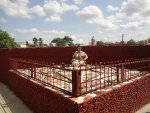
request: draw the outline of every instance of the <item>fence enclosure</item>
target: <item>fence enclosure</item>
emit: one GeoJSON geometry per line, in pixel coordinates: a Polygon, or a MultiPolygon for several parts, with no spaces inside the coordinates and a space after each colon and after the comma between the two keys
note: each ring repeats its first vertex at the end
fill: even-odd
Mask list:
{"type": "Polygon", "coordinates": [[[23,59],[17,59],[11,58],[13,59],[9,59],[10,67],[10,71],[16,74],[16,76],[23,76],[27,78],[42,84],[42,85],[49,86],[53,89],[61,90],[63,92],[72,96],[79,96],[85,94],[90,93],[97,90],[105,88],[133,79],[137,77],[142,76],[150,72],[150,59],[144,59],[131,62],[119,63],[109,62],[105,63],[87,64],[83,66],[78,67],[78,68],[74,67],[70,64],[60,63],[62,64],[56,64],[49,62],[48,61],[46,65],[44,62],[40,64],[35,61],[23,59]]]}
{"type": "Polygon", "coordinates": [[[70,64],[71,59],[76,47],[61,47],[39,48],[20,48],[0,49],[0,81],[4,82],[7,86],[33,110],[33,112],[38,113],[86,113],[90,112],[99,113],[107,113],[105,112],[114,113],[130,113],[134,112],[143,106],[150,102],[150,76],[146,73],[150,73],[150,65],[149,61],[150,55],[150,46],[144,46],[140,45],[132,46],[122,46],[111,46],[89,47],[87,46],[82,48],[88,55],[87,66],[77,69],[73,69],[70,64]],[[69,99],[54,91],[54,90],[58,90],[63,92],[68,95],[77,96],[81,95],[98,90],[104,88],[110,87],[116,84],[136,78],[137,77],[142,77],[139,79],[134,81],[128,85],[124,85],[119,88],[117,87],[107,93],[99,94],[94,98],[79,104],[69,99]]]}

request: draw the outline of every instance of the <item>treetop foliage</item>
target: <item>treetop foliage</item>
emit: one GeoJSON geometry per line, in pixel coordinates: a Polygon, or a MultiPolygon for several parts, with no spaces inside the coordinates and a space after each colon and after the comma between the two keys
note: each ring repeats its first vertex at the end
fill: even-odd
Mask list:
{"type": "Polygon", "coordinates": [[[64,36],[64,38],[57,37],[52,40],[50,44],[51,45],[61,46],[70,45],[74,45],[73,40],[73,39],[68,36],[64,36]]]}
{"type": "Polygon", "coordinates": [[[15,42],[14,38],[11,37],[6,31],[0,30],[0,48],[16,48],[20,46],[15,42]]]}

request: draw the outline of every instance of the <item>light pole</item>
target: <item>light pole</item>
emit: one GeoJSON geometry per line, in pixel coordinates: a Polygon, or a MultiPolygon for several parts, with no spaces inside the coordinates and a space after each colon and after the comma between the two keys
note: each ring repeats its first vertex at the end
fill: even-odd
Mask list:
{"type": "Polygon", "coordinates": [[[122,33],[122,46],[124,43],[124,33],[122,33]]]}

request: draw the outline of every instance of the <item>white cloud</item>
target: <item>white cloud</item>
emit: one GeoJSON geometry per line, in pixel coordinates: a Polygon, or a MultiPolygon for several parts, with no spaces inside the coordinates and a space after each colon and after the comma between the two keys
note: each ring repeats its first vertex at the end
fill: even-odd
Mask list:
{"type": "Polygon", "coordinates": [[[65,33],[65,31],[61,30],[39,30],[36,28],[26,29],[22,29],[18,28],[14,30],[18,33],[29,34],[35,34],[35,33],[39,34],[43,34],[56,35],[64,35],[65,33]]]}
{"type": "Polygon", "coordinates": [[[56,23],[61,21],[61,17],[58,15],[54,15],[50,16],[50,17],[45,19],[46,22],[56,22],[56,23]]]}
{"type": "Polygon", "coordinates": [[[144,25],[145,27],[145,22],[143,21],[135,21],[133,22],[129,22],[125,24],[121,24],[120,27],[128,29],[141,29],[144,25]]]}
{"type": "Polygon", "coordinates": [[[76,15],[84,19],[88,19],[99,18],[103,18],[103,16],[104,16],[102,12],[97,6],[91,5],[86,7],[85,7],[81,10],[76,13],[76,15]]]}
{"type": "Polygon", "coordinates": [[[63,12],[70,11],[77,11],[79,9],[78,6],[74,5],[67,4],[65,3],[60,4],[62,5],[62,10],[63,12]]]}
{"type": "Polygon", "coordinates": [[[108,5],[107,8],[108,11],[118,11],[118,7],[113,7],[112,5],[108,5]]]}
{"type": "Polygon", "coordinates": [[[6,23],[7,22],[6,19],[2,18],[0,18],[0,23],[6,23]]]}
{"type": "Polygon", "coordinates": [[[21,29],[17,28],[15,31],[19,33],[27,33],[29,31],[26,29],[21,29]]]}
{"type": "Polygon", "coordinates": [[[15,34],[17,33],[13,32],[8,33],[11,35],[9,36],[15,37],[17,35],[15,34]]]}
{"type": "Polygon", "coordinates": [[[117,20],[116,17],[117,16],[112,15],[107,17],[106,18],[106,19],[114,23],[119,23],[123,22],[123,20],[118,18],[117,20]]]}
{"type": "Polygon", "coordinates": [[[60,8],[61,6],[58,2],[53,0],[54,1],[50,0],[51,1],[46,0],[48,1],[44,1],[44,9],[47,11],[54,13],[59,13],[60,12],[60,8]]]}
{"type": "Polygon", "coordinates": [[[141,36],[145,37],[146,35],[146,33],[142,31],[143,32],[139,32],[138,31],[137,36],[141,36]]]}
{"type": "MultiPolygon", "coordinates": [[[[29,5],[29,0],[1,0],[0,5],[0,11],[1,11],[6,15],[8,16],[19,17],[30,19],[32,19],[34,15],[32,14],[38,15],[36,16],[40,16],[43,17],[41,16],[56,15],[61,15],[67,12],[72,11],[77,11],[79,9],[77,5],[73,4],[68,4],[67,1],[69,0],[44,0],[44,2],[43,6],[37,5],[35,5],[31,7],[27,6],[29,5]]],[[[52,16],[48,19],[49,18],[45,19],[48,21],[55,22],[60,22],[61,20],[60,16],[52,16]]]]}
{"type": "MultiPolygon", "coordinates": [[[[147,27],[150,26],[150,20],[149,22],[150,16],[150,0],[125,0],[127,1],[123,1],[120,7],[116,13],[117,14],[112,15],[107,17],[108,20],[124,29],[128,30],[135,29],[142,29],[147,27]]],[[[114,9],[110,6],[109,5],[109,9],[114,9]]]]}
{"type": "Polygon", "coordinates": [[[148,0],[127,0],[127,1],[122,3],[122,6],[120,10],[121,14],[123,12],[128,16],[132,16],[136,13],[138,13],[142,16],[150,16],[150,12],[149,14],[150,10],[150,1],[148,0]]]}
{"type": "Polygon", "coordinates": [[[62,14],[68,11],[74,11],[78,10],[78,7],[75,5],[68,4],[64,2],[59,2],[55,0],[45,0],[44,3],[44,9],[48,12],[55,14],[62,14]]]}
{"type": "Polygon", "coordinates": [[[38,15],[39,16],[45,16],[45,13],[43,7],[42,7],[38,5],[35,6],[31,8],[30,7],[30,12],[38,15]]]}
{"type": "Polygon", "coordinates": [[[59,35],[59,36],[67,34],[64,32],[66,31],[60,30],[45,30],[41,31],[41,33],[54,35],[59,35]]]}
{"type": "Polygon", "coordinates": [[[82,4],[84,0],[74,0],[75,4],[82,4]]]}
{"type": "Polygon", "coordinates": [[[118,27],[115,25],[110,21],[104,17],[103,13],[100,8],[96,7],[98,6],[91,5],[86,7],[85,7],[81,10],[76,13],[77,16],[83,19],[88,23],[92,24],[96,24],[105,29],[110,29],[108,28],[115,29],[118,27]]]}
{"type": "Polygon", "coordinates": [[[32,28],[28,31],[32,33],[37,33],[38,31],[38,29],[36,28],[32,28]]]}
{"type": "Polygon", "coordinates": [[[87,38],[90,36],[87,34],[81,34],[77,33],[79,34],[74,33],[70,33],[69,36],[73,39],[75,44],[83,44],[88,45],[90,40],[90,38],[87,38]]]}
{"type": "Polygon", "coordinates": [[[36,28],[27,29],[23,29],[17,28],[15,31],[19,33],[25,33],[23,34],[30,33],[37,33],[38,31],[38,29],[36,28]]]}
{"type": "Polygon", "coordinates": [[[67,2],[69,0],[59,0],[62,2],[67,2]]]}
{"type": "Polygon", "coordinates": [[[0,11],[1,9],[4,13],[5,14],[8,16],[17,16],[25,18],[31,19],[31,14],[30,16],[28,9],[29,11],[27,4],[30,2],[27,0],[18,0],[14,1],[6,0],[1,0],[0,5],[0,11]]]}
{"type": "Polygon", "coordinates": [[[150,0],[126,0],[128,1],[124,1],[121,5],[121,7],[116,15],[118,17],[119,19],[119,17],[123,19],[124,18],[131,20],[137,20],[137,19],[139,20],[144,19],[148,17],[150,17],[150,0]]]}
{"type": "Polygon", "coordinates": [[[44,6],[43,7],[46,12],[46,13],[52,15],[50,17],[45,19],[46,22],[56,22],[54,23],[59,22],[62,20],[61,18],[61,15],[69,11],[77,11],[79,9],[78,6],[70,4],[67,4],[66,1],[68,0],[63,0],[59,1],[55,0],[45,0],[44,2],[44,6]]]}

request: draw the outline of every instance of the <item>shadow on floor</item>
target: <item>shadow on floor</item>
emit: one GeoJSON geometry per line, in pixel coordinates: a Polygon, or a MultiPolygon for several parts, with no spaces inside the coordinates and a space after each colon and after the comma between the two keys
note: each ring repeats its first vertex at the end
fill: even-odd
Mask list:
{"type": "Polygon", "coordinates": [[[19,98],[15,96],[11,90],[5,85],[0,82],[0,113],[33,113],[19,98]]]}

